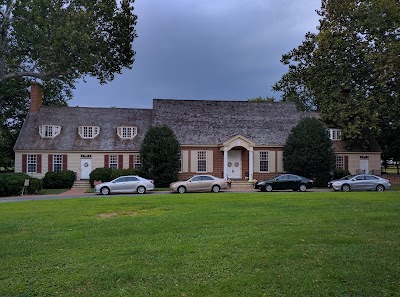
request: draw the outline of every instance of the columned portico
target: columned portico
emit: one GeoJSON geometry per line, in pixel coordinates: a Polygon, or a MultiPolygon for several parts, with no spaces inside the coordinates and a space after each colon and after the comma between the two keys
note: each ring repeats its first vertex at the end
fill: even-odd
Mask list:
{"type": "Polygon", "coordinates": [[[224,178],[229,179],[243,179],[242,172],[242,155],[241,153],[243,148],[249,152],[248,165],[248,179],[251,180],[253,179],[254,167],[254,149],[255,143],[244,137],[240,135],[238,135],[225,142],[221,145],[220,150],[223,151],[224,157],[223,169],[224,178]]]}

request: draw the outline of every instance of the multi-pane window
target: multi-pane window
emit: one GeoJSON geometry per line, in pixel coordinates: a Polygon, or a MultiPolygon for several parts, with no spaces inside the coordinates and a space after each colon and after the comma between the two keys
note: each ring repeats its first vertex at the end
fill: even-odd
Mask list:
{"type": "Polygon", "coordinates": [[[336,156],[336,168],[339,169],[345,169],[344,158],[344,156],[336,156]]]}
{"type": "Polygon", "coordinates": [[[328,135],[331,141],[332,140],[341,140],[342,138],[342,131],[339,129],[328,129],[328,135]]]}
{"type": "Polygon", "coordinates": [[[110,155],[109,158],[109,168],[112,169],[118,169],[118,155],[110,155]]]}
{"type": "Polygon", "coordinates": [[[61,130],[61,128],[60,126],[50,125],[43,125],[39,126],[39,134],[40,134],[42,138],[53,138],[59,134],[60,134],[61,130]]]}
{"type": "Polygon", "coordinates": [[[261,151],[260,154],[260,171],[263,172],[268,172],[268,152],[266,151],[261,151]]]}
{"type": "Polygon", "coordinates": [[[63,155],[53,155],[53,171],[56,172],[60,172],[62,171],[63,155]]]}
{"type": "Polygon", "coordinates": [[[142,168],[142,164],[141,159],[139,154],[135,154],[134,157],[134,168],[142,168]]]}
{"type": "Polygon", "coordinates": [[[79,135],[83,138],[88,138],[86,139],[94,138],[98,135],[100,131],[100,127],[96,126],[80,126],[78,129],[78,131],[79,135]]]}
{"type": "Polygon", "coordinates": [[[134,138],[137,134],[137,127],[135,127],[131,126],[131,127],[126,126],[122,126],[117,128],[117,133],[120,138],[125,139],[130,139],[134,138]]]}
{"type": "Polygon", "coordinates": [[[27,155],[27,172],[30,173],[36,173],[37,169],[37,155],[27,155]]]}
{"type": "Polygon", "coordinates": [[[198,151],[198,157],[197,155],[198,165],[198,172],[207,172],[207,152],[205,151],[198,151]]]}

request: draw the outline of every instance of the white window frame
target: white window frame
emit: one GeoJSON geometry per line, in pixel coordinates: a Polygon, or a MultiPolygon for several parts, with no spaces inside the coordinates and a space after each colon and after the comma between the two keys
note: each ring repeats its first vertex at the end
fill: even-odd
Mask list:
{"type": "Polygon", "coordinates": [[[56,154],[58,155],[53,155],[53,172],[60,172],[62,171],[63,161],[63,155],[60,155],[56,154]]]}
{"type": "Polygon", "coordinates": [[[328,129],[328,135],[330,140],[334,141],[338,140],[342,140],[342,130],[340,129],[328,129]]]}
{"type": "Polygon", "coordinates": [[[78,128],[78,132],[82,139],[92,139],[99,135],[100,131],[100,127],[98,126],[79,126],[78,128]]]}
{"type": "Polygon", "coordinates": [[[134,157],[134,166],[135,170],[137,168],[142,168],[142,163],[140,154],[135,154],[134,157]]]}
{"type": "Polygon", "coordinates": [[[37,155],[35,154],[28,154],[27,157],[27,173],[36,173],[37,171],[37,155]]]}
{"type": "Polygon", "coordinates": [[[260,164],[260,172],[268,172],[269,166],[269,152],[267,151],[260,151],[260,156],[259,160],[260,164]]]}
{"type": "Polygon", "coordinates": [[[344,156],[336,156],[336,160],[335,165],[336,169],[343,169],[344,171],[345,167],[345,163],[344,156]]]}
{"type": "Polygon", "coordinates": [[[197,154],[197,172],[207,172],[207,151],[203,150],[205,151],[198,151],[197,154]]]}
{"type": "Polygon", "coordinates": [[[117,128],[117,135],[122,139],[133,139],[137,134],[137,127],[133,126],[121,126],[117,128]]]}
{"type": "Polygon", "coordinates": [[[53,138],[60,134],[61,130],[61,126],[51,125],[42,125],[40,126],[39,127],[39,133],[42,138],[53,138]]]}
{"type": "Polygon", "coordinates": [[[109,155],[109,168],[113,170],[119,169],[118,168],[118,155],[109,155]]]}

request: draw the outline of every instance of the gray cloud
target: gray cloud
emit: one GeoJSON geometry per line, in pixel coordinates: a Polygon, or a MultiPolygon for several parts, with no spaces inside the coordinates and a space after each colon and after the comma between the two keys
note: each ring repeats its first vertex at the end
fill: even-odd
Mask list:
{"type": "Polygon", "coordinates": [[[300,44],[307,31],[314,31],[318,23],[318,17],[314,10],[320,7],[320,0],[254,0],[250,1],[226,0],[178,0],[173,1],[151,0],[135,0],[135,12],[138,16],[137,32],[139,36],[133,46],[137,53],[135,62],[132,70],[126,70],[112,82],[102,86],[95,80],[88,78],[86,83],[79,83],[74,93],[74,99],[68,103],[72,106],[107,106],[151,108],[153,98],[193,99],[244,100],[251,97],[268,96],[280,97],[271,91],[271,87],[282,75],[287,70],[279,61],[282,55],[300,44]]]}

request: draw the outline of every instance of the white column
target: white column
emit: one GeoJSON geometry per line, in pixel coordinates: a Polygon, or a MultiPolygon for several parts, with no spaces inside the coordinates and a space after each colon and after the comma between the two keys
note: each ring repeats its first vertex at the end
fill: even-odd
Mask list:
{"type": "Polygon", "coordinates": [[[228,156],[228,152],[226,147],[224,147],[224,162],[223,166],[224,170],[224,174],[223,178],[226,179],[227,179],[227,170],[228,156]]]}
{"type": "Polygon", "coordinates": [[[253,148],[250,148],[249,151],[249,180],[253,180],[254,166],[253,168],[254,164],[254,153],[253,148]]]}

